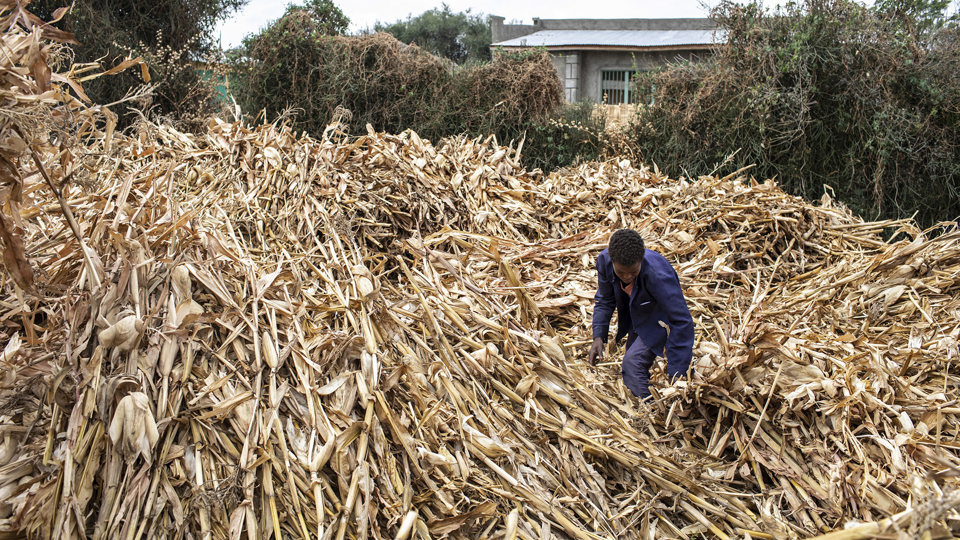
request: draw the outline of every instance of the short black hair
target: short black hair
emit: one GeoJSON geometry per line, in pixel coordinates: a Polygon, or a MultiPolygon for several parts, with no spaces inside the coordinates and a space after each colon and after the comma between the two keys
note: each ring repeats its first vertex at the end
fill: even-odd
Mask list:
{"type": "Polygon", "coordinates": [[[625,266],[631,266],[642,261],[645,251],[645,247],[643,239],[637,231],[630,229],[619,229],[612,234],[609,240],[608,251],[610,257],[612,261],[625,266]]]}

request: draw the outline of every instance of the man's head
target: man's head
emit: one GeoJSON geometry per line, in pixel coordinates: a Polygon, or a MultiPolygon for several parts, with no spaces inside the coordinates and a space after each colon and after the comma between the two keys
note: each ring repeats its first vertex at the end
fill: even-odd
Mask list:
{"type": "Polygon", "coordinates": [[[639,273],[645,250],[644,241],[637,231],[630,229],[621,229],[616,231],[611,235],[608,246],[608,252],[614,267],[614,272],[623,283],[632,283],[639,273]]]}

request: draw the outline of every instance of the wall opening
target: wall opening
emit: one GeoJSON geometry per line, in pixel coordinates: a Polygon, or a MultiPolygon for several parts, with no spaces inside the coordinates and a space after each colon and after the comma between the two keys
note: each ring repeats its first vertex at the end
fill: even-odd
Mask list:
{"type": "Polygon", "coordinates": [[[613,70],[601,70],[601,92],[604,102],[608,104],[613,104],[636,103],[639,96],[631,89],[633,76],[637,74],[637,70],[631,69],[621,69],[613,70]]]}

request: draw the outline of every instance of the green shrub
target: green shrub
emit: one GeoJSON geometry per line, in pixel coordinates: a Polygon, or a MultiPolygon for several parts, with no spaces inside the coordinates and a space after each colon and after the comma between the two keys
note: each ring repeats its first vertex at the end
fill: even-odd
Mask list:
{"type": "Polygon", "coordinates": [[[596,106],[591,100],[566,105],[546,122],[531,122],[526,125],[524,134],[526,138],[523,149],[523,163],[528,168],[539,168],[545,171],[550,171],[584,162],[600,159],[606,154],[605,125],[603,119],[592,115],[596,106]]]}
{"type": "Polygon", "coordinates": [[[350,119],[344,127],[350,133],[363,133],[368,124],[378,131],[400,132],[411,128],[423,137],[433,139],[465,133],[472,135],[495,135],[503,140],[520,138],[531,123],[544,122],[564,103],[559,79],[547,53],[540,51],[519,55],[498,55],[493,61],[457,66],[451,61],[434,56],[413,45],[405,45],[390,35],[336,36],[324,35],[309,12],[293,7],[285,16],[258,35],[250,37],[232,58],[230,85],[242,109],[250,113],[265,111],[269,121],[288,110],[294,110],[296,127],[315,134],[321,133],[339,108],[350,110],[350,119]]]}
{"type": "Polygon", "coordinates": [[[407,47],[386,34],[358,37],[329,36],[304,29],[305,13],[295,11],[288,14],[262,34],[247,41],[247,54],[235,63],[231,78],[231,88],[243,110],[252,113],[265,110],[269,121],[289,109],[294,109],[297,127],[312,133],[320,133],[330,121],[334,110],[339,106],[353,112],[351,131],[362,131],[368,123],[379,129],[395,131],[419,124],[431,117],[441,88],[450,77],[449,68],[444,62],[414,46],[407,47]]]}
{"type": "Polygon", "coordinates": [[[708,173],[725,161],[730,169],[756,163],[753,175],[776,178],[788,190],[811,199],[820,197],[825,183],[833,187],[841,199],[866,217],[916,217],[923,224],[960,217],[960,77],[960,50],[956,28],[939,24],[915,24],[919,17],[905,17],[904,12],[867,8],[849,0],[807,0],[770,14],[757,3],[743,6],[724,2],[713,13],[728,40],[707,63],[678,65],[647,74],[638,81],[638,89],[653,88],[653,105],[640,110],[632,134],[649,159],[664,167],[682,167],[692,175],[708,173]]]}
{"type": "Polygon", "coordinates": [[[530,125],[545,122],[562,109],[564,99],[559,79],[548,53],[542,50],[536,50],[521,54],[498,54],[492,61],[455,68],[447,96],[446,106],[448,119],[443,126],[437,126],[430,134],[437,136],[461,132],[479,135],[493,134],[502,140],[516,138],[530,125]]]}
{"type": "MultiPolygon", "coordinates": [[[[22,3],[44,20],[50,20],[59,8],[70,7],[69,11],[57,25],[76,36],[77,43],[72,46],[76,63],[99,62],[108,68],[120,63],[126,57],[142,56],[151,73],[152,95],[143,99],[128,101],[114,108],[120,115],[121,127],[139,118],[139,113],[129,111],[133,108],[149,117],[165,116],[184,128],[195,129],[205,124],[205,117],[217,109],[214,86],[205,82],[201,72],[203,63],[211,59],[217,52],[213,29],[217,23],[245,4],[248,0],[152,0],[148,2],[129,0],[36,0],[22,3]]],[[[138,70],[130,69],[112,76],[89,80],[84,83],[84,90],[94,103],[109,104],[121,100],[144,85],[138,70]]]]}

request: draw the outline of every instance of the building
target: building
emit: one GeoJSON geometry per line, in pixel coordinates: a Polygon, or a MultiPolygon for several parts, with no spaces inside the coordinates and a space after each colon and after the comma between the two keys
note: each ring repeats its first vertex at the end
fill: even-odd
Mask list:
{"type": "Polygon", "coordinates": [[[492,50],[516,50],[534,47],[543,47],[550,53],[564,87],[567,101],[589,100],[611,104],[636,102],[630,83],[633,74],[681,59],[692,60],[709,54],[717,39],[714,23],[708,19],[534,19],[532,25],[504,24],[504,17],[491,16],[492,50]]]}

